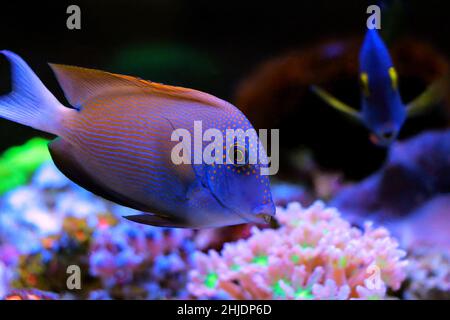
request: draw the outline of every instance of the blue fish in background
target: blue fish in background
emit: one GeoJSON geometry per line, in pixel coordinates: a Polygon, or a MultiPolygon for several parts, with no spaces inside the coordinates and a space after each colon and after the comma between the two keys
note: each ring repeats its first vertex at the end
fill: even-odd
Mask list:
{"type": "Polygon", "coordinates": [[[185,129],[194,137],[195,121],[202,121],[203,130],[213,128],[223,132],[229,128],[247,130],[253,128],[245,116],[234,106],[209,94],[190,89],[159,84],[137,78],[90,69],[54,64],[50,65],[72,108],[62,105],[18,55],[6,50],[1,52],[11,64],[12,92],[0,97],[0,116],[7,119],[59,136],[49,144],[50,153],[56,165],[68,178],[88,190],[106,199],[143,212],[126,217],[132,221],[156,226],[197,228],[225,226],[249,222],[264,223],[270,222],[275,210],[270,191],[269,177],[261,174],[261,168],[266,161],[265,154],[257,153],[264,158],[254,164],[249,162],[247,154],[260,146],[248,144],[233,147],[234,163],[221,164],[201,162],[193,164],[185,163],[175,164],[172,157],[172,151],[179,141],[172,141],[172,135],[175,128],[185,129]]]}
{"type": "Polygon", "coordinates": [[[448,88],[448,77],[443,78],[430,85],[424,92],[411,102],[405,105],[402,100],[399,90],[399,79],[387,48],[376,30],[368,29],[359,54],[359,77],[361,88],[361,110],[359,111],[349,106],[318,86],[312,86],[312,90],[329,105],[363,123],[371,133],[371,142],[381,146],[389,146],[397,137],[407,117],[419,114],[440,101],[448,88]]]}

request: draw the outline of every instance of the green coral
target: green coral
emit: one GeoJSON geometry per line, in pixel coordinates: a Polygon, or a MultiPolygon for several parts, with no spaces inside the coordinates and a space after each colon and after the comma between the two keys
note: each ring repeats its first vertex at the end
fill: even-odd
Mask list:
{"type": "Polygon", "coordinates": [[[254,263],[263,266],[268,266],[268,256],[266,255],[258,255],[254,257],[252,261],[254,263]]]}
{"type": "Polygon", "coordinates": [[[214,272],[211,272],[206,275],[204,283],[206,287],[211,288],[211,289],[215,287],[218,281],[218,274],[214,272]]]}
{"type": "Polygon", "coordinates": [[[282,282],[289,283],[289,282],[283,279],[281,279],[275,283],[274,284],[272,287],[273,294],[274,298],[285,298],[286,296],[286,294],[284,290],[281,285],[282,282]]]}
{"type": "Polygon", "coordinates": [[[299,288],[295,293],[295,298],[300,299],[313,299],[314,297],[310,288],[299,288]]]}
{"type": "Polygon", "coordinates": [[[19,186],[26,184],[32,174],[42,163],[51,159],[47,146],[48,140],[36,137],[31,139],[21,146],[15,146],[8,149],[0,156],[0,195],[19,186]]]}

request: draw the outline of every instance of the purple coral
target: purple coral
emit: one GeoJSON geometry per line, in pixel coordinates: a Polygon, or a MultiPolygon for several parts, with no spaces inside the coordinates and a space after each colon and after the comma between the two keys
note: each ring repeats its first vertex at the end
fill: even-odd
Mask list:
{"type": "Polygon", "coordinates": [[[192,234],[191,230],[179,229],[166,229],[136,224],[131,222],[123,221],[119,225],[98,229],[93,235],[90,251],[90,271],[92,275],[100,278],[106,288],[136,285],[137,280],[147,287],[149,296],[161,298],[167,296],[158,285],[171,277],[176,278],[180,282],[171,286],[172,289],[181,287],[185,281],[179,277],[184,274],[187,267],[190,253],[193,249],[188,239],[192,234]]]}
{"type": "Polygon", "coordinates": [[[413,251],[420,246],[427,246],[435,248],[440,248],[444,252],[450,252],[450,194],[445,195],[439,195],[426,202],[403,219],[386,224],[394,234],[398,237],[401,242],[403,247],[407,248],[413,251]]]}
{"type": "Polygon", "coordinates": [[[444,193],[450,193],[450,146],[450,130],[445,131],[434,131],[421,134],[404,142],[396,142],[391,148],[387,162],[382,169],[365,180],[344,190],[336,196],[332,203],[340,209],[342,213],[358,216],[371,214],[378,217],[392,218],[401,217],[407,215],[419,206],[436,195],[444,193]]]}
{"type": "Polygon", "coordinates": [[[388,287],[397,291],[405,277],[405,252],[399,249],[397,241],[390,237],[389,232],[383,228],[374,229],[368,222],[362,231],[353,227],[340,217],[338,210],[326,207],[323,203],[317,202],[305,210],[299,203],[290,203],[286,209],[278,208],[277,217],[282,226],[278,229],[269,229],[261,230],[254,228],[249,239],[226,244],[220,253],[212,250],[207,253],[198,252],[195,257],[195,268],[190,274],[188,289],[193,296],[202,298],[213,297],[225,297],[237,299],[364,299],[385,297],[388,287]]]}
{"type": "Polygon", "coordinates": [[[396,142],[391,148],[388,159],[383,168],[365,180],[346,189],[339,193],[330,204],[336,206],[346,217],[356,222],[369,218],[381,223],[392,225],[393,234],[400,237],[402,244],[408,246],[426,242],[432,245],[440,244],[450,248],[450,238],[448,234],[448,223],[450,216],[449,204],[450,186],[450,130],[426,132],[403,142],[396,142]]]}

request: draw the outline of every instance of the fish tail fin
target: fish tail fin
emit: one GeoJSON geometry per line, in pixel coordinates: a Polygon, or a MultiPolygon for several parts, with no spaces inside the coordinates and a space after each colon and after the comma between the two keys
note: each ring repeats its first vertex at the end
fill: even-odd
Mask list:
{"type": "Polygon", "coordinates": [[[74,111],[63,106],[49,90],[45,86],[24,60],[14,53],[6,50],[0,51],[0,53],[6,57],[11,66],[11,71],[12,91],[8,94],[0,96],[0,117],[5,118],[30,127],[57,135],[61,132],[61,120],[65,113],[74,111]]]}

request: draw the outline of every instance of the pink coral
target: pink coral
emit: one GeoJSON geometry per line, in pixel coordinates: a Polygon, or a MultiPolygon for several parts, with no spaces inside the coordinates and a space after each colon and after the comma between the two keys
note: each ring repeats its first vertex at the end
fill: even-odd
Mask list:
{"type": "Polygon", "coordinates": [[[408,282],[405,288],[404,298],[409,299],[446,300],[450,300],[450,251],[428,246],[414,248],[409,259],[410,262],[407,269],[408,277],[408,282]]]}
{"type": "Polygon", "coordinates": [[[192,295],[199,298],[222,297],[237,299],[354,299],[384,298],[388,287],[397,291],[405,277],[405,268],[407,263],[404,259],[405,252],[399,249],[397,241],[390,237],[389,232],[383,228],[373,228],[370,222],[366,224],[363,231],[351,226],[348,222],[342,219],[336,209],[328,208],[321,202],[317,202],[305,210],[299,203],[290,203],[286,209],[277,208],[277,218],[282,226],[278,229],[270,229],[260,230],[254,227],[250,238],[225,245],[221,252],[211,250],[206,254],[199,251],[195,256],[195,268],[191,271],[188,289],[192,295]]]}

